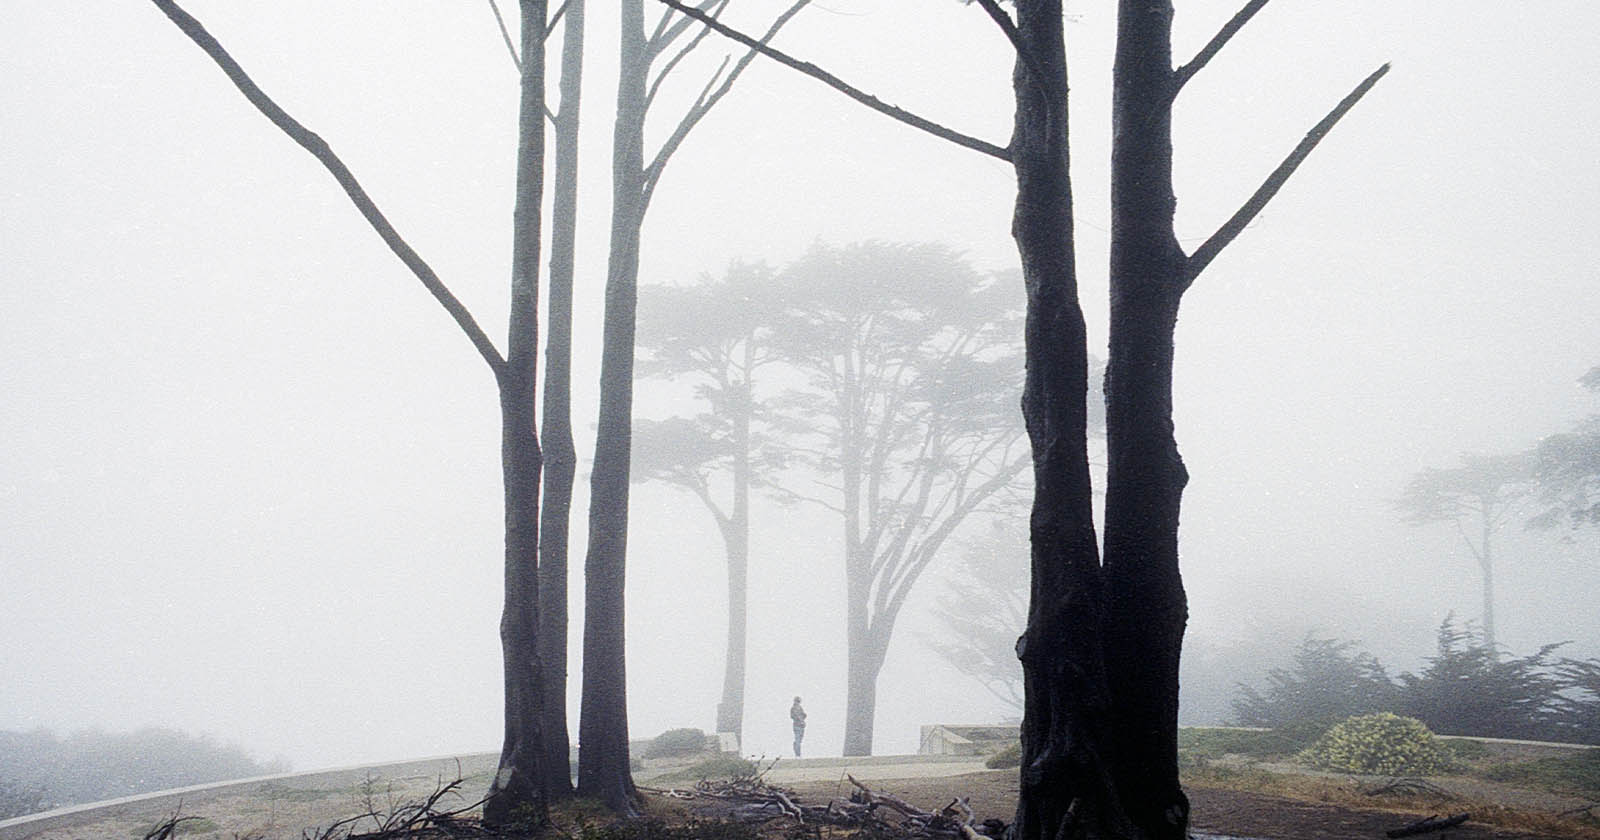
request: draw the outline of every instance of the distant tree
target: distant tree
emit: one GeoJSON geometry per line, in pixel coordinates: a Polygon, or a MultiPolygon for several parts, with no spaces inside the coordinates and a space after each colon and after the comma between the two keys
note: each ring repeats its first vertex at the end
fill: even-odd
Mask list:
{"type": "MultiPolygon", "coordinates": [[[[1595,414],[1580,422],[1572,431],[1547,437],[1539,443],[1532,453],[1535,482],[1546,509],[1529,521],[1530,527],[1549,528],[1565,522],[1575,527],[1585,525],[1600,526],[1600,414],[1595,414]]],[[[1578,380],[1585,388],[1600,393],[1600,367],[1595,367],[1578,380]]]]}
{"type": "Polygon", "coordinates": [[[916,583],[950,536],[976,509],[1016,481],[1028,463],[1021,421],[1014,408],[1022,377],[1019,300],[1014,285],[979,275],[947,249],[937,246],[864,243],[836,248],[818,244],[785,270],[788,311],[774,338],[784,359],[807,376],[810,388],[793,392],[787,400],[797,420],[819,431],[823,443],[804,459],[837,489],[837,497],[811,497],[842,517],[846,588],[847,684],[844,755],[871,754],[877,681],[900,611],[916,583]]]}
{"type": "Polygon", "coordinates": [[[1526,454],[1505,455],[1463,455],[1459,467],[1423,469],[1412,478],[1395,504],[1409,525],[1423,525],[1449,522],[1455,526],[1479,567],[1482,584],[1482,623],[1484,642],[1491,651],[1495,645],[1494,568],[1493,536],[1532,488],[1533,462],[1526,454]],[[1476,542],[1468,529],[1477,530],[1476,542]]]}
{"type": "Polygon", "coordinates": [[[1534,654],[1521,657],[1501,657],[1485,636],[1473,632],[1470,624],[1458,626],[1448,615],[1439,627],[1436,653],[1418,674],[1406,673],[1400,676],[1401,687],[1396,712],[1424,721],[1434,731],[1452,735],[1549,740],[1557,731],[1553,709],[1560,686],[1550,654],[1561,644],[1547,644],[1534,654]]]}
{"type": "Polygon", "coordinates": [[[42,785],[29,785],[12,780],[0,777],[0,820],[16,818],[46,810],[52,807],[46,798],[45,789],[42,785]]]}
{"type": "MultiPolygon", "coordinates": [[[[645,31],[645,0],[623,0],[619,16],[619,68],[612,152],[612,200],[603,330],[599,415],[590,495],[588,545],[585,561],[585,615],[579,736],[578,794],[599,799],[621,814],[635,814],[637,795],[629,767],[625,655],[625,582],[636,320],[641,233],[647,208],[668,162],[690,133],[728,92],[756,54],[751,50],[730,66],[725,59],[647,161],[645,139],[646,119],[666,79],[704,41],[705,31],[689,34],[693,21],[668,8],[650,32],[645,31]]],[[[769,27],[762,41],[769,40],[810,1],[796,0],[769,27]]],[[[701,13],[720,14],[730,0],[701,0],[696,7],[701,13]]]]}
{"type": "Polygon", "coordinates": [[[548,28],[546,0],[521,0],[519,27],[519,101],[507,346],[504,357],[462,303],[392,225],[326,141],[297,121],[262,91],[203,25],[171,0],[151,1],[218,65],[249,102],[287,136],[321,163],[388,247],[437,300],[476,349],[496,380],[501,414],[501,453],[504,517],[504,593],[501,626],[505,736],[499,766],[483,808],[486,822],[503,825],[513,819],[541,823],[547,820],[544,763],[542,671],[540,665],[538,564],[542,454],[538,440],[536,410],[539,278],[545,150],[545,36],[548,28]]]}
{"type": "Polygon", "coordinates": [[[955,561],[935,598],[933,611],[941,630],[925,636],[923,641],[956,670],[982,685],[989,693],[1020,714],[1023,707],[1022,667],[1015,654],[1016,641],[1026,624],[1028,588],[1027,571],[1027,535],[1024,521],[1012,518],[994,519],[982,535],[963,541],[955,561]]]}
{"type": "Polygon", "coordinates": [[[1309,634],[1300,643],[1289,666],[1268,670],[1264,692],[1241,683],[1238,697],[1232,702],[1237,725],[1277,728],[1297,726],[1324,728],[1351,716],[1392,710],[1397,696],[1396,686],[1378,660],[1357,648],[1357,642],[1328,639],[1309,634]]]}
{"type": "Polygon", "coordinates": [[[689,417],[634,421],[634,478],[666,482],[691,492],[710,512],[723,539],[727,568],[728,617],[723,689],[716,716],[716,731],[742,734],[745,685],[751,490],[772,485],[773,474],[786,461],[786,448],[770,430],[777,417],[757,395],[758,371],[777,360],[771,348],[771,330],[781,306],[774,272],[762,264],[734,263],[720,280],[705,279],[688,287],[642,286],[638,338],[640,377],[691,383],[702,411],[689,417]]]}
{"type": "Polygon", "coordinates": [[[25,732],[0,732],[0,780],[11,787],[0,791],[0,799],[9,799],[12,806],[32,808],[27,812],[121,797],[177,787],[285,772],[290,768],[283,761],[261,762],[239,747],[169,729],[149,728],[129,733],[109,733],[93,730],[63,736],[41,729],[25,732]]]}

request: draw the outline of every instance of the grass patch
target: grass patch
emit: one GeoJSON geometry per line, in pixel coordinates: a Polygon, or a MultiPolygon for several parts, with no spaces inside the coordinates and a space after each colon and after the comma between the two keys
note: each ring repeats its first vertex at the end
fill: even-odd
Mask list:
{"type": "Polygon", "coordinates": [[[174,817],[159,823],[153,824],[133,832],[132,836],[140,838],[150,838],[158,836],[176,836],[194,834],[214,833],[220,831],[220,826],[208,818],[202,817],[174,817]],[[164,834],[162,830],[170,826],[170,831],[164,834]]]}
{"type": "Polygon", "coordinates": [[[1226,755],[1239,755],[1260,759],[1291,756],[1314,741],[1316,735],[1307,740],[1303,733],[1280,730],[1252,730],[1217,728],[1185,728],[1178,731],[1178,745],[1180,754],[1187,754],[1188,761],[1211,760],[1219,759],[1226,755]]]}
{"type": "Polygon", "coordinates": [[[317,801],[339,795],[338,791],[310,788],[294,788],[278,783],[269,782],[260,786],[258,795],[269,800],[292,802],[304,802],[317,801]]]}
{"type": "Polygon", "coordinates": [[[1574,793],[1591,796],[1600,795],[1600,749],[1590,749],[1572,755],[1547,757],[1522,762],[1493,764],[1476,774],[1488,780],[1526,786],[1561,793],[1574,793]]]}
{"type": "Polygon", "coordinates": [[[758,770],[756,762],[731,753],[724,753],[714,755],[681,769],[655,777],[654,782],[693,782],[701,780],[747,778],[755,775],[758,770]]]}

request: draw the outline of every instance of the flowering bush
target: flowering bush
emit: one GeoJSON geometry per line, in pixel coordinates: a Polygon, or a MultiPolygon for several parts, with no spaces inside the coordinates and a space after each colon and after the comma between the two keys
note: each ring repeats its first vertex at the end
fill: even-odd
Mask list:
{"type": "Polygon", "coordinates": [[[1434,734],[1420,721],[1386,712],[1352,717],[1335,725],[1317,742],[1297,756],[1300,761],[1318,768],[1366,774],[1398,776],[1403,774],[1426,775],[1445,771],[1449,765],[1446,752],[1434,734]]]}

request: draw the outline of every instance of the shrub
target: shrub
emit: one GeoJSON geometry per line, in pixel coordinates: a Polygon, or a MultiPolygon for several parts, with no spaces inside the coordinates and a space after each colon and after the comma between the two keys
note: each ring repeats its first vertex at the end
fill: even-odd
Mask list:
{"type": "Polygon", "coordinates": [[[706,751],[707,737],[702,730],[695,728],[679,728],[665,731],[650,742],[643,752],[643,758],[658,758],[695,755],[706,751]]]}
{"type": "Polygon", "coordinates": [[[1449,763],[1436,736],[1420,721],[1387,712],[1353,717],[1337,724],[1312,746],[1297,756],[1302,762],[1318,768],[1366,774],[1398,776],[1405,774],[1428,775],[1447,770],[1449,763]]]}
{"type": "Polygon", "coordinates": [[[1439,627],[1436,655],[1428,659],[1420,674],[1403,673],[1401,693],[1396,711],[1417,718],[1435,730],[1453,735],[1544,740],[1558,740],[1563,734],[1551,711],[1563,683],[1553,671],[1552,653],[1560,644],[1545,645],[1532,655],[1511,658],[1488,646],[1472,624],[1458,625],[1448,616],[1439,627]]]}
{"type": "Polygon", "coordinates": [[[1019,741],[1013,743],[990,756],[985,762],[986,767],[992,769],[1002,769],[1019,767],[1021,762],[1021,745],[1019,741]]]}
{"type": "Polygon", "coordinates": [[[1319,638],[1309,635],[1300,643],[1289,667],[1270,669],[1264,692],[1242,684],[1233,704],[1236,722],[1243,726],[1259,726],[1277,729],[1293,725],[1308,725],[1324,729],[1349,716],[1386,710],[1392,703],[1396,688],[1385,670],[1374,657],[1359,650],[1355,642],[1319,638]]]}

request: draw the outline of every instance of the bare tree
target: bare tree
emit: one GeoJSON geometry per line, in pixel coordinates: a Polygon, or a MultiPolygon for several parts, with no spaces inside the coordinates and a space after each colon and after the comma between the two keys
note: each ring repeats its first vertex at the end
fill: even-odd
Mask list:
{"type": "Polygon", "coordinates": [[[504,603],[501,625],[504,673],[505,735],[499,766],[485,804],[485,821],[495,824],[547,821],[543,774],[542,699],[538,638],[538,584],[539,508],[542,459],[535,418],[538,332],[538,281],[545,145],[544,38],[547,29],[545,0],[522,0],[520,7],[520,88],[511,288],[507,351],[503,357],[467,310],[426,263],[396,231],[327,142],[289,115],[251,80],[244,70],[200,23],[171,0],[151,1],[219,66],[250,103],[298,145],[314,156],[331,174],[383,241],[441,304],[478,351],[495,378],[499,393],[502,431],[502,465],[505,516],[504,603]]]}
{"type": "MultiPolygon", "coordinates": [[[[649,34],[645,30],[644,0],[624,0],[620,16],[620,62],[612,158],[612,213],[606,287],[598,429],[591,483],[588,548],[585,563],[585,617],[578,790],[580,795],[600,799],[619,812],[632,814],[637,796],[629,768],[624,639],[624,600],[637,295],[641,230],[649,203],[668,162],[693,129],[728,92],[756,54],[752,49],[730,67],[726,58],[647,163],[645,159],[644,131],[647,114],[671,72],[704,41],[704,31],[689,34],[693,21],[667,9],[649,34]]],[[[762,41],[770,40],[810,0],[796,0],[769,28],[762,41]]],[[[702,0],[693,12],[719,14],[729,0],[702,0]]]]}

